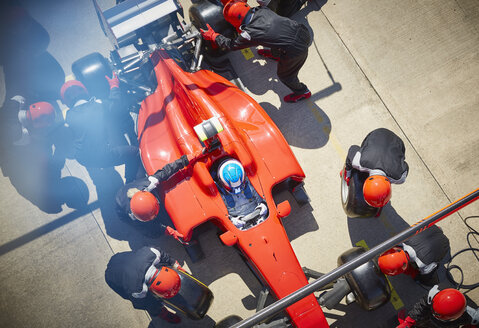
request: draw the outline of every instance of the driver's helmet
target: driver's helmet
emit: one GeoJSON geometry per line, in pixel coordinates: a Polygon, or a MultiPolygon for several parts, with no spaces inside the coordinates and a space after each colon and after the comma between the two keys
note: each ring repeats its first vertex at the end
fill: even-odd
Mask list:
{"type": "Polygon", "coordinates": [[[157,199],[151,192],[145,191],[137,191],[133,196],[130,201],[130,206],[131,214],[138,220],[143,222],[147,222],[152,220],[158,215],[160,207],[159,203],[157,199]]]}
{"type": "Polygon", "coordinates": [[[151,285],[149,286],[149,290],[154,294],[159,297],[164,298],[170,298],[176,295],[179,291],[181,287],[181,280],[177,272],[172,269],[168,267],[162,267],[156,273],[152,279],[151,285]]]}
{"type": "Polygon", "coordinates": [[[432,288],[428,296],[429,299],[432,299],[432,313],[435,318],[441,321],[452,321],[456,320],[462,316],[466,310],[467,303],[464,295],[457,289],[449,288],[440,291],[436,288],[432,288]]]}
{"type": "Polygon", "coordinates": [[[385,274],[391,276],[397,275],[405,272],[408,267],[408,258],[406,253],[401,248],[397,247],[393,247],[393,248],[381,254],[378,260],[378,265],[381,271],[385,274]]]}
{"type": "Polygon", "coordinates": [[[223,186],[228,192],[236,194],[240,193],[244,189],[245,181],[245,172],[243,167],[239,161],[234,159],[228,159],[221,163],[218,169],[218,176],[223,186]]]}

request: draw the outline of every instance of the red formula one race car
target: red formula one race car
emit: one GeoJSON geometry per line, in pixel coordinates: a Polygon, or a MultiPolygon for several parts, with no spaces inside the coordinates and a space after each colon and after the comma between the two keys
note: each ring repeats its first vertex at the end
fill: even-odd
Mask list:
{"type": "MultiPolygon", "coordinates": [[[[142,159],[147,173],[152,174],[161,167],[184,154],[196,152],[205,145],[210,153],[191,168],[179,173],[161,186],[163,202],[177,230],[189,239],[195,227],[211,220],[222,230],[221,240],[228,246],[236,245],[244,254],[261,279],[276,297],[280,298],[307,284],[307,280],[293,251],[280,219],[288,215],[291,209],[289,203],[275,204],[272,193],[273,188],[282,183],[291,187],[300,185],[304,178],[303,172],[282,134],[260,106],[250,97],[226,79],[208,70],[189,73],[181,69],[165,50],[158,50],[153,54],[158,87],[154,93],[145,99],[139,112],[138,131],[142,159]],[[215,180],[215,166],[225,158],[235,158],[241,163],[253,188],[266,201],[269,215],[262,220],[253,218],[247,222],[254,222],[245,230],[238,229],[232,222],[215,180]],[[209,138],[205,140],[198,139],[203,134],[209,138]]],[[[312,295],[286,309],[296,327],[328,327],[316,297],[312,295]]]]}
{"type": "MultiPolygon", "coordinates": [[[[309,284],[305,272],[312,274],[312,270],[303,270],[296,257],[280,220],[291,212],[290,202],[275,203],[273,193],[289,189],[300,205],[309,201],[303,187],[304,173],[288,144],[278,128],[257,102],[244,92],[227,58],[214,53],[214,49],[205,48],[197,29],[181,22],[182,8],[175,0],[126,0],[107,10],[103,10],[94,2],[103,30],[114,46],[109,60],[97,53],[81,58],[73,64],[72,69],[77,78],[83,81],[89,90],[97,90],[100,99],[109,90],[104,78],[112,68],[116,70],[124,88],[132,101],[132,110],[137,120],[137,136],[143,164],[148,174],[152,174],[177,158],[205,149],[205,156],[160,185],[158,192],[176,230],[185,236],[184,241],[194,245],[192,238],[194,229],[211,220],[222,232],[220,238],[224,244],[238,249],[266,288],[277,300],[309,284]],[[234,159],[242,165],[251,192],[264,202],[266,210],[250,212],[241,226],[234,222],[217,174],[218,167],[226,159],[234,159]]],[[[285,308],[287,317],[275,318],[264,321],[262,327],[329,327],[317,298],[312,293],[285,308]]],[[[380,289],[372,302],[367,291],[355,292],[362,288],[361,280],[366,276],[370,279],[379,271],[372,262],[345,283],[337,283],[343,287],[333,289],[333,299],[323,294],[321,302],[333,306],[352,290],[359,303],[371,310],[387,301],[389,291],[384,277],[377,278],[380,289]]],[[[234,33],[233,27],[224,22],[221,13],[221,6],[208,1],[197,3],[190,10],[191,21],[203,26],[207,22],[222,34],[234,33]]],[[[191,245],[186,248],[194,262],[201,251],[191,245]]],[[[267,293],[263,293],[257,310],[263,308],[267,293]]],[[[348,261],[353,256],[349,252],[341,261],[348,261]]]]}

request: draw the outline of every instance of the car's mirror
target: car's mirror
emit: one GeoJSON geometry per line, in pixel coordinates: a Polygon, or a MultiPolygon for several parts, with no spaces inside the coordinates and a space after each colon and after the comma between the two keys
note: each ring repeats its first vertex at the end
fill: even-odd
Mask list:
{"type": "Polygon", "coordinates": [[[221,241],[227,246],[234,246],[237,242],[238,238],[237,237],[233,232],[229,230],[220,235],[220,237],[221,241]]]}
{"type": "Polygon", "coordinates": [[[280,218],[283,218],[287,216],[291,213],[291,206],[288,200],[286,200],[278,204],[277,208],[278,214],[280,218]]]}

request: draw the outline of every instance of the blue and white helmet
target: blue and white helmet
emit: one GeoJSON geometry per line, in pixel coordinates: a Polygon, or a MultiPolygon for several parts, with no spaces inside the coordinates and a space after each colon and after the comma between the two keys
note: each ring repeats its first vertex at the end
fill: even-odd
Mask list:
{"type": "Polygon", "coordinates": [[[238,160],[230,159],[225,161],[219,166],[218,171],[218,176],[221,182],[226,190],[232,193],[237,194],[241,192],[244,186],[245,176],[244,168],[238,160]]]}

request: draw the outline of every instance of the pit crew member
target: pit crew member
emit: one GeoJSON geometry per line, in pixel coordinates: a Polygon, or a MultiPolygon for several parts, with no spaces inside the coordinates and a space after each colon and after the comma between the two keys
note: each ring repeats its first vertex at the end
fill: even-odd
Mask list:
{"type": "Polygon", "coordinates": [[[9,154],[2,159],[2,168],[4,176],[9,176],[10,180],[20,194],[47,213],[57,213],[61,211],[61,205],[73,199],[74,191],[62,192],[67,185],[71,178],[62,179],[61,172],[65,162],[65,158],[70,157],[71,141],[71,135],[61,120],[56,120],[55,110],[52,104],[43,101],[34,103],[28,106],[27,101],[24,97],[17,95],[11,99],[18,104],[18,108],[15,112],[17,119],[10,122],[15,134],[3,141],[9,154]]]}
{"type": "Polygon", "coordinates": [[[61,96],[63,103],[70,108],[67,112],[66,117],[66,123],[72,131],[74,136],[74,143],[75,159],[89,170],[92,168],[104,168],[118,165],[125,164],[125,179],[127,183],[143,175],[144,177],[144,173],[139,154],[139,150],[137,146],[123,144],[119,145],[115,144],[114,132],[114,127],[110,124],[115,113],[122,106],[118,78],[114,72],[111,79],[106,76],[110,86],[110,96],[108,100],[98,100],[90,97],[87,89],[80,81],[74,80],[67,81],[61,88],[61,96]]]}
{"type": "Polygon", "coordinates": [[[437,274],[438,264],[450,253],[450,245],[449,240],[445,235],[440,227],[434,225],[429,228],[410,238],[400,245],[382,254],[378,259],[378,265],[383,273],[391,276],[403,273],[407,274],[417,281],[428,286],[432,286],[440,282],[437,274]]]}
{"type": "Polygon", "coordinates": [[[363,186],[363,192],[365,201],[371,206],[376,207],[382,207],[386,205],[391,197],[391,183],[396,184],[400,184],[404,183],[408,173],[408,165],[405,160],[405,147],[403,141],[396,134],[389,130],[384,128],[379,128],[369,133],[363,141],[361,146],[353,145],[349,148],[344,170],[340,174],[348,183],[353,169],[369,173],[369,178],[367,178],[363,186]]]}
{"type": "Polygon", "coordinates": [[[311,93],[307,86],[299,81],[298,73],[308,57],[308,48],[311,42],[311,35],[306,26],[288,18],[279,16],[267,7],[259,7],[251,8],[247,3],[240,0],[233,0],[226,3],[223,12],[225,19],[236,28],[239,34],[237,38],[230,39],[216,32],[208,25],[208,31],[200,30],[203,38],[211,41],[223,49],[234,50],[260,45],[272,49],[263,49],[258,52],[260,55],[278,60],[277,73],[278,79],[294,92],[286,95],[283,100],[290,103],[311,97],[311,93]]]}
{"type": "Polygon", "coordinates": [[[450,288],[440,290],[436,284],[425,297],[419,300],[409,312],[405,319],[402,313],[398,315],[400,324],[396,328],[406,328],[415,327],[419,328],[454,327],[476,327],[479,323],[479,309],[474,309],[467,305],[466,297],[461,292],[456,289],[450,288]]]}
{"type": "Polygon", "coordinates": [[[160,209],[160,200],[156,188],[161,181],[166,181],[177,172],[190,164],[193,164],[207,152],[203,149],[195,153],[183,156],[171,163],[166,164],[163,168],[158,170],[155,174],[126,184],[116,193],[116,201],[117,213],[122,217],[128,217],[134,222],[138,222],[137,227],[156,234],[160,233],[164,233],[171,236],[180,241],[184,236],[174,229],[159,222],[151,222],[158,216],[160,209]],[[143,224],[148,221],[150,224],[143,224]]]}
{"type": "Polygon", "coordinates": [[[161,300],[163,298],[170,298],[177,294],[181,285],[179,275],[170,268],[181,269],[179,263],[173,259],[166,253],[158,248],[145,246],[135,251],[124,252],[113,255],[108,264],[105,273],[105,280],[110,287],[123,298],[131,301],[134,308],[138,309],[147,310],[151,316],[157,316],[166,321],[173,323],[177,323],[181,322],[181,318],[175,314],[166,309],[161,300]]]}

